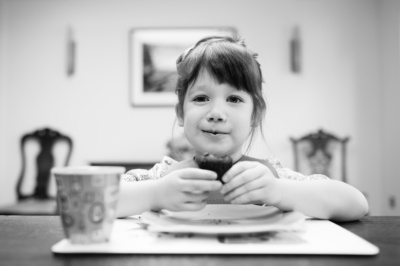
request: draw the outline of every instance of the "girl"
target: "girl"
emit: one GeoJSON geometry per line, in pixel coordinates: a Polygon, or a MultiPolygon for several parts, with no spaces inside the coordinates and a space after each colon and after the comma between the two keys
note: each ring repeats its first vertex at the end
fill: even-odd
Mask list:
{"type": "Polygon", "coordinates": [[[178,78],[176,92],[178,96],[178,103],[175,109],[179,126],[183,127],[185,136],[195,150],[195,158],[178,162],[166,157],[149,171],[138,169],[129,171],[123,178],[120,195],[120,203],[118,209],[118,216],[125,216],[139,214],[145,211],[167,209],[173,211],[193,211],[201,209],[207,204],[211,194],[219,193],[224,200],[232,204],[245,204],[260,203],[274,206],[287,211],[298,211],[312,217],[340,221],[355,220],[364,216],[368,211],[368,204],[363,194],[353,187],[343,182],[331,180],[323,175],[305,176],[286,168],[282,168],[279,163],[271,159],[260,160],[243,155],[243,151],[247,146],[247,152],[252,143],[257,127],[261,132],[266,106],[262,93],[262,73],[255,55],[247,49],[243,41],[235,37],[218,37],[203,38],[193,47],[184,52],[177,60],[178,78]],[[206,153],[221,156],[228,155],[235,164],[223,176],[224,184],[217,180],[217,175],[214,171],[199,169],[195,159],[206,153]]]}

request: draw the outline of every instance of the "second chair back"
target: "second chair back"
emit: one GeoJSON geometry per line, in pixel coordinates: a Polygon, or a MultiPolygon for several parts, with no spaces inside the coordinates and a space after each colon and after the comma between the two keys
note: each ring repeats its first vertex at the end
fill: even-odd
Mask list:
{"type": "Polygon", "coordinates": [[[43,128],[22,136],[20,144],[22,164],[21,172],[17,183],[16,190],[18,201],[29,198],[40,199],[46,199],[50,198],[48,191],[50,179],[50,171],[54,164],[53,146],[60,141],[66,141],[68,149],[65,161],[64,166],[68,165],[71,155],[73,147],[73,143],[70,137],[64,135],[59,132],[49,128],[43,128]],[[37,141],[39,143],[40,149],[38,156],[36,158],[36,166],[37,170],[35,187],[33,192],[25,195],[22,191],[22,185],[25,177],[25,173],[27,165],[26,145],[31,140],[37,141]]]}
{"type": "Polygon", "coordinates": [[[346,170],[346,146],[350,137],[340,138],[321,129],[311,133],[299,138],[290,138],[293,146],[295,170],[303,173],[304,174],[323,174],[335,179],[339,179],[342,181],[347,182],[346,170]]]}

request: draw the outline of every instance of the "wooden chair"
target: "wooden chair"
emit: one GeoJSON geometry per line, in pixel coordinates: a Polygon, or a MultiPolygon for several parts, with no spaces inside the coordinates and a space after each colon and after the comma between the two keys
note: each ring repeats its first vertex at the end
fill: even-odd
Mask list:
{"type": "Polygon", "coordinates": [[[49,128],[43,128],[22,136],[20,144],[22,164],[21,172],[16,185],[17,203],[12,205],[0,208],[0,214],[15,215],[52,215],[57,214],[57,204],[55,198],[49,195],[50,171],[53,166],[55,166],[55,154],[54,147],[56,143],[63,141],[67,144],[67,153],[65,157],[64,166],[68,165],[72,153],[73,145],[71,138],[56,131],[49,128]],[[27,159],[27,153],[26,149],[27,145],[30,141],[34,141],[39,144],[40,150],[36,158],[36,180],[33,191],[27,194],[23,192],[22,187],[26,177],[27,159]]]}
{"type": "Polygon", "coordinates": [[[316,174],[323,174],[328,176],[331,178],[347,182],[346,169],[346,147],[350,137],[340,138],[321,129],[299,138],[290,138],[292,144],[294,155],[294,162],[295,170],[307,175],[316,174]]]}

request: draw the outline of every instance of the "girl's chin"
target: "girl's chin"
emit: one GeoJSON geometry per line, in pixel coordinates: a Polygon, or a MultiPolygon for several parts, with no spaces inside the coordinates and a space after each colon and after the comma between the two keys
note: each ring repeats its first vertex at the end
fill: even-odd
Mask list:
{"type": "Polygon", "coordinates": [[[200,145],[196,147],[195,148],[196,154],[199,155],[203,155],[207,153],[217,156],[221,157],[226,155],[231,156],[235,154],[233,153],[236,153],[233,148],[229,145],[223,145],[211,144],[207,143],[207,144],[202,146],[200,145]]]}
{"type": "Polygon", "coordinates": [[[216,156],[221,157],[226,155],[231,156],[230,152],[228,152],[225,150],[219,150],[211,149],[205,150],[207,149],[202,149],[201,151],[197,152],[198,155],[202,155],[206,154],[206,153],[215,155],[216,156]]]}

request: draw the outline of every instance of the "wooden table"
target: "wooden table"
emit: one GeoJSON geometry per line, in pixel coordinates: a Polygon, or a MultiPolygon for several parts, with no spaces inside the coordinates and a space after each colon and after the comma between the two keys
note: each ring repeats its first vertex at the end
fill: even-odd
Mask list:
{"type": "Polygon", "coordinates": [[[369,241],[380,248],[380,253],[375,256],[340,256],[280,255],[151,255],[56,255],[51,252],[51,246],[64,238],[59,216],[0,216],[0,265],[39,265],[43,266],[50,265],[114,265],[118,266],[129,265],[166,265],[170,266],[187,265],[215,265],[222,266],[247,265],[251,266],[264,265],[335,265],[375,265],[379,266],[386,265],[400,265],[400,217],[387,217],[369,216],[355,222],[341,223],[339,225],[369,241]]]}

